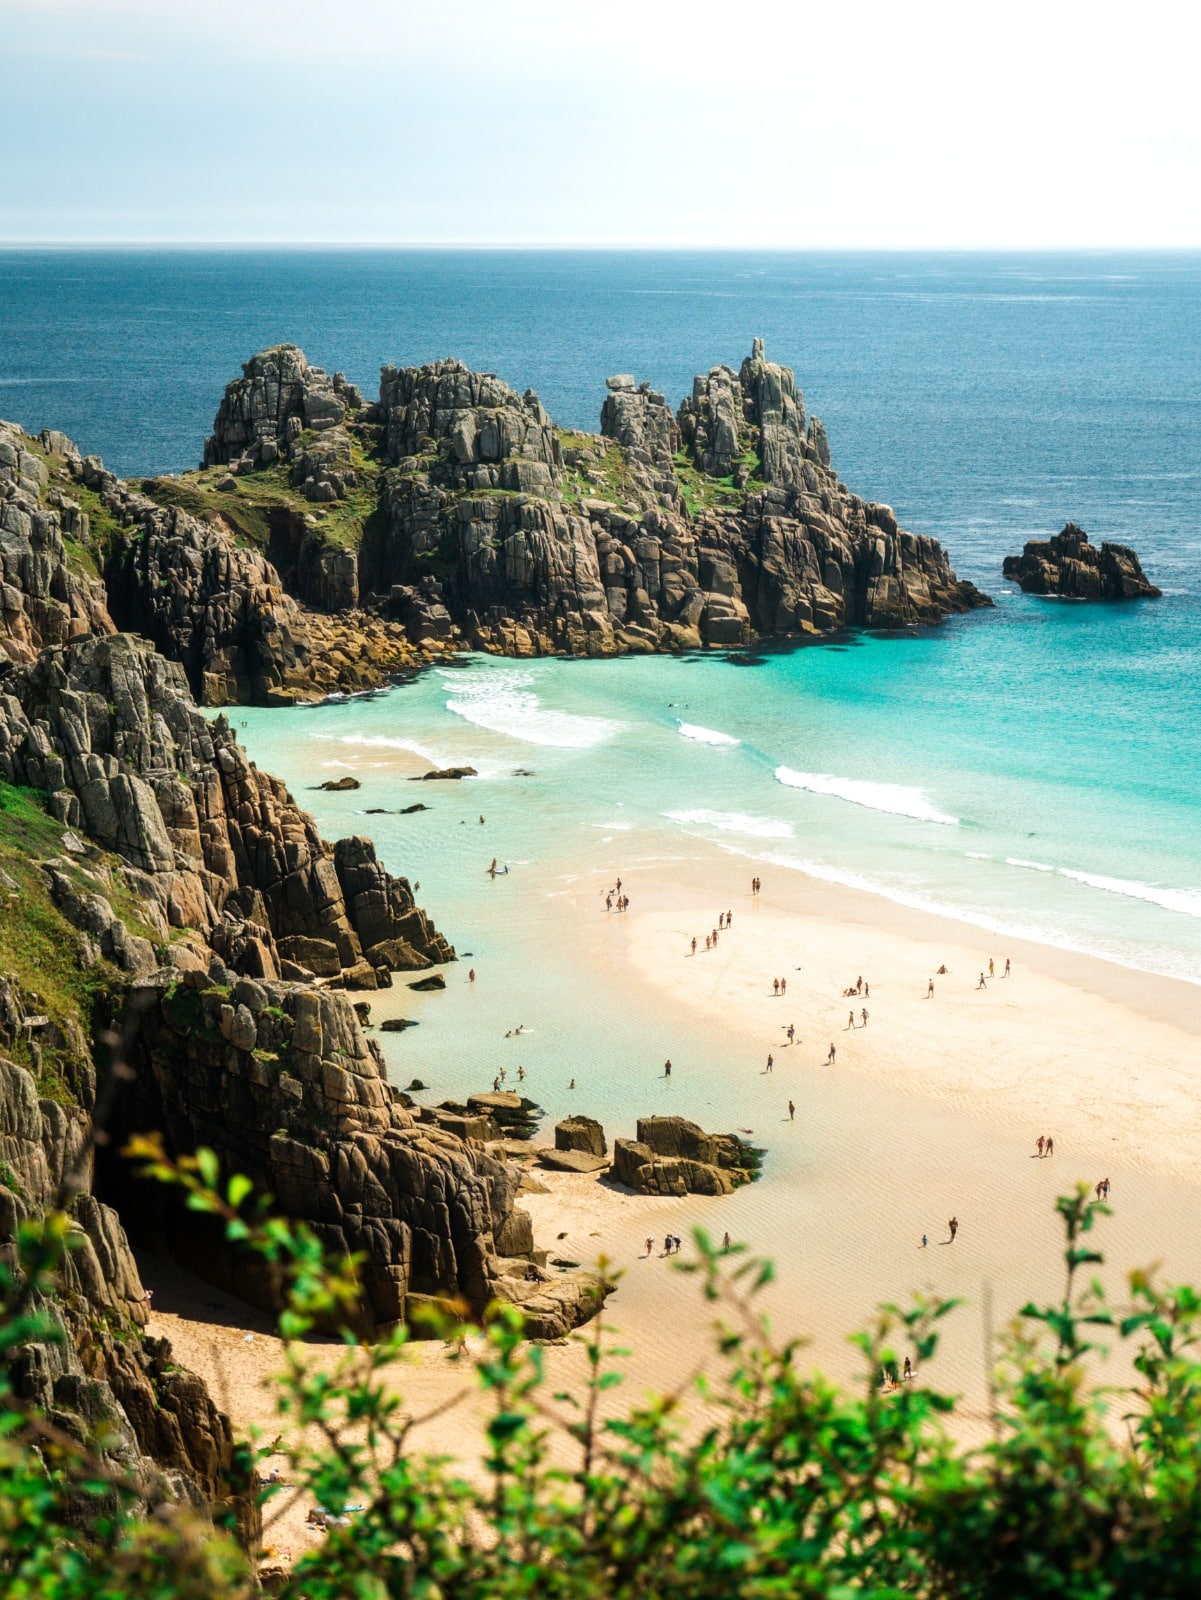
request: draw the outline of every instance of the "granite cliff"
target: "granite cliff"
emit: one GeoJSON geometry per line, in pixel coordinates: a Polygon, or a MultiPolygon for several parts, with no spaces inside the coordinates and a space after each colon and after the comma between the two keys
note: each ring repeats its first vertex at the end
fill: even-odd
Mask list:
{"type": "MultiPolygon", "coordinates": [[[[700,377],[675,413],[663,396],[628,374],[608,379],[597,435],[557,427],[534,395],[449,359],[414,368],[383,367],[376,402],[286,344],[256,354],[226,388],[198,472],[125,484],[56,435],[18,444],[65,504],[78,503],[78,537],[103,585],[103,606],[121,628],[141,633],[183,665],[193,694],[202,704],[287,703],[338,690],[367,688],[449,651],[470,647],[516,655],[555,653],[583,656],[748,645],[765,638],[811,637],[849,627],[892,628],[931,623],[988,600],[956,577],[938,541],[901,530],[890,508],[853,495],[835,474],[821,420],[808,416],[791,370],[769,361],[759,340],[738,371],[719,365],[700,377]]],[[[62,602],[78,618],[83,590],[62,602]]]]}
{"type": "Polygon", "coordinates": [[[165,1342],[145,1337],[146,1299],[125,1229],[132,1219],[189,1268],[266,1306],[277,1302],[278,1287],[168,1196],[148,1203],[117,1154],[127,1134],[161,1130],[175,1155],[209,1145],[226,1173],[245,1171],[291,1215],[309,1221],[335,1254],[363,1253],[358,1325],[367,1334],[437,1300],[482,1310],[497,1296],[521,1304],[530,1336],[557,1337],[600,1306],[601,1286],[583,1274],[537,1283],[525,1271],[537,1257],[529,1217],[515,1204],[521,1175],[500,1149],[417,1120],[387,1082],[383,1059],[347,994],[455,959],[453,949],[363,837],[327,843],[281,783],[250,763],[225,720],[200,713],[193,694],[279,683],[288,662],[308,672],[304,649],[324,656],[307,609],[284,592],[266,558],[219,524],[155,503],[49,432],[34,440],[0,423],[0,1249],[7,1254],[20,1223],[62,1205],[76,1242],[49,1310],[63,1331],[62,1342],[30,1341],[8,1360],[16,1388],[76,1439],[103,1437],[110,1462],[135,1475],[145,1507],[176,1505],[228,1510],[250,1542],[258,1530],[253,1474],[200,1380],[178,1369],[165,1342]],[[128,1078],[115,1088],[108,1061],[114,1038],[128,1078]]]}

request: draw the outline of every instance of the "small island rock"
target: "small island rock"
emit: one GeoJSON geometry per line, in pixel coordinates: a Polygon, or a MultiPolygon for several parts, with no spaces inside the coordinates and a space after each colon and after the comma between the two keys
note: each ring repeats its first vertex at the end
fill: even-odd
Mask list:
{"type": "Polygon", "coordinates": [[[1046,541],[1028,541],[1021,556],[1005,557],[1002,576],[1018,583],[1025,593],[1089,600],[1117,600],[1160,597],[1162,591],[1147,581],[1136,553],[1129,547],[1104,541],[1099,548],[1091,544],[1084,530],[1070,521],[1059,534],[1046,541]]]}

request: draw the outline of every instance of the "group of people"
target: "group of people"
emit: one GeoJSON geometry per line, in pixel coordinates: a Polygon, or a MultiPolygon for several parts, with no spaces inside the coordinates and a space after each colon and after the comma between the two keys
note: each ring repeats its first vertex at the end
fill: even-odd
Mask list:
{"type": "MultiPolygon", "coordinates": [[[[705,936],[704,949],[709,951],[718,945],[720,931],[728,931],[732,924],[732,912],[728,911],[719,914],[718,926],[705,936]]],[[[697,953],[698,945],[698,938],[694,935],[691,939],[690,951],[693,956],[697,953]]]]}
{"type": "Polygon", "coordinates": [[[1054,1152],[1054,1142],[1053,1137],[1048,1137],[1040,1135],[1037,1140],[1038,1157],[1053,1156],[1054,1152]]]}
{"type": "MultiPolygon", "coordinates": [[[[682,1242],[679,1236],[667,1235],[664,1239],[664,1244],[661,1254],[665,1256],[679,1253],[682,1247],[682,1242]]],[[[649,1236],[646,1240],[646,1254],[648,1258],[654,1253],[654,1239],[649,1236]]],[[[729,1236],[727,1232],[726,1237],[726,1248],[729,1248],[729,1236]]]]}

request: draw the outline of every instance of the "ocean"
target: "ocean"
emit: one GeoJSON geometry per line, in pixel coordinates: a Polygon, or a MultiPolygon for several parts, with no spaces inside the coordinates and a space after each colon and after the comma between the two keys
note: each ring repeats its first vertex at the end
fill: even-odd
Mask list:
{"type": "Polygon", "coordinates": [[[225,383],[256,348],[286,339],[374,393],[379,365],[454,355],[536,391],[560,424],[596,428],[607,373],[630,370],[678,402],[698,370],[740,360],[760,334],[771,358],[788,364],[829,431],[835,468],[856,492],[891,503],[904,527],[942,539],[958,572],[994,595],[997,607],[906,637],[855,637],[750,657],[515,663],[474,657],[375,699],[302,710],[234,712],[252,756],[301,790],[344,769],[365,779],[358,795],[303,794],[327,831],[373,833],[388,864],[423,882],[422,900],[463,948],[499,946],[505,929],[481,923],[482,852],[549,886],[566,882],[581,859],[660,859],[704,839],[747,859],[747,872],[804,870],[995,931],[1092,952],[1128,966],[1201,982],[1201,694],[1201,257],[1194,255],[838,255],[509,252],[9,250],[0,253],[0,414],[31,428],[58,426],[127,476],[194,466],[225,383]],[[1163,600],[1093,608],[1024,597],[1000,579],[1001,558],[1068,521],[1136,547],[1163,600]],[[373,765],[397,745],[480,770],[459,792],[371,787],[373,765]],[[363,815],[418,795],[434,809],[411,817],[363,815]]]}

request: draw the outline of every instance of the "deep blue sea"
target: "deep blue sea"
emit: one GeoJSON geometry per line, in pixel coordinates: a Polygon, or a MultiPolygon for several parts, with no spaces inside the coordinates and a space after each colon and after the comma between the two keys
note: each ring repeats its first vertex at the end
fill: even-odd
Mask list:
{"type": "MultiPolygon", "coordinates": [[[[480,768],[478,799],[521,860],[570,859],[584,833],[609,828],[648,848],[697,834],[772,863],[866,885],[894,899],[1201,981],[1201,255],[850,255],[321,251],[8,251],[0,252],[0,414],[31,428],[58,426],[125,475],[194,466],[225,383],[256,348],[288,339],[374,393],[381,363],[415,363],[450,353],[536,392],[561,424],[596,428],[607,374],[629,370],[679,401],[696,373],[721,360],[736,367],[756,334],[796,373],[808,406],[827,422],[836,470],[856,491],[892,504],[904,526],[942,539],[958,571],[994,594],[998,607],[904,639],[865,638],[767,655],[753,668],[713,660],[519,664],[478,660],[366,704],[245,715],[251,752],[301,788],[317,764],[357,764],[391,745],[412,746],[480,768]],[[1132,542],[1166,598],[1123,607],[1085,607],[1024,598],[999,578],[1002,557],[1073,518],[1098,539],[1132,542]]],[[[478,891],[478,864],[432,828],[423,833],[377,819],[384,854],[426,881],[442,921],[454,928],[478,891]]],[[[355,827],[353,797],[314,797],[329,826],[355,827]]]]}

